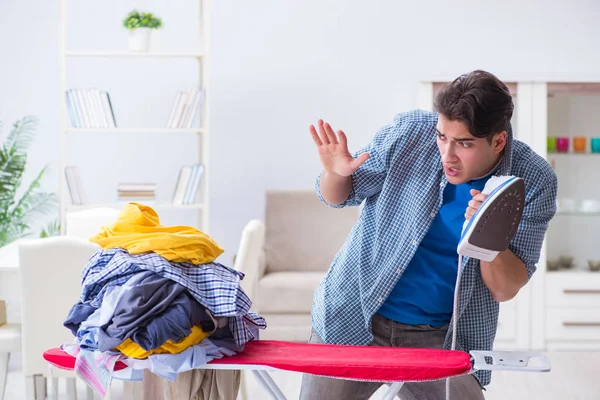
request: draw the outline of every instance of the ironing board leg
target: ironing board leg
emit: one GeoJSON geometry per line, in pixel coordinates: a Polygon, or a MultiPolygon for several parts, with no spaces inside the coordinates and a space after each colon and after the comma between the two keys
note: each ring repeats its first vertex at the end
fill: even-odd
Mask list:
{"type": "Polygon", "coordinates": [[[284,394],[283,394],[278,386],[274,381],[270,375],[268,371],[264,370],[258,372],[263,376],[263,378],[269,385],[273,391],[274,392],[278,395],[281,400],[286,400],[286,398],[284,394]]]}
{"type": "Polygon", "coordinates": [[[395,382],[391,384],[386,392],[383,397],[382,400],[392,400],[397,396],[403,385],[403,382],[395,382]]]}
{"type": "Polygon", "coordinates": [[[48,367],[50,381],[51,383],[51,389],[52,395],[51,399],[55,400],[59,400],[58,393],[58,378],[54,376],[54,371],[53,367],[49,364],[49,369],[48,367]]]}
{"type": "Polygon", "coordinates": [[[251,370],[257,379],[262,388],[270,395],[273,400],[287,400],[286,398],[276,384],[271,378],[267,371],[251,370]]]}
{"type": "Polygon", "coordinates": [[[51,385],[52,399],[55,400],[59,400],[59,381],[57,377],[53,377],[50,379],[51,385]]]}
{"type": "Polygon", "coordinates": [[[76,378],[74,377],[71,378],[66,378],[66,383],[67,399],[70,400],[77,400],[76,378]]]}

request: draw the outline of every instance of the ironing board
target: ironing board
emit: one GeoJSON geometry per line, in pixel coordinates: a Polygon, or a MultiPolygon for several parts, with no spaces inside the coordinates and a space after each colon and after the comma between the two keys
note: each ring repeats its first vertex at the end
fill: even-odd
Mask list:
{"type": "MultiPolygon", "coordinates": [[[[463,351],[413,348],[402,348],[367,346],[356,346],[300,343],[272,340],[257,340],[247,343],[243,351],[236,355],[214,360],[202,368],[207,369],[251,370],[264,391],[274,400],[287,400],[268,372],[274,370],[281,370],[325,376],[334,378],[371,381],[391,384],[382,399],[391,400],[396,396],[405,382],[423,382],[443,379],[472,373],[479,369],[530,371],[545,372],[550,370],[550,364],[546,357],[541,354],[526,352],[497,352],[473,351],[469,354],[463,351]],[[536,365],[530,365],[530,361],[535,358],[541,359],[536,365]],[[493,362],[486,362],[486,357],[493,362]]],[[[53,367],[69,370],[74,370],[75,358],[57,347],[44,352],[43,357],[49,363],[51,374],[53,367]]],[[[127,368],[124,363],[118,362],[115,366],[115,371],[127,368]]]]}

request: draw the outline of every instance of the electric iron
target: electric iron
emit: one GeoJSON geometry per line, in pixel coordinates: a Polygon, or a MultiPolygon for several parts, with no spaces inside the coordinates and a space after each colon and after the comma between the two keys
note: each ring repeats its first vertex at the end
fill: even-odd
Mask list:
{"type": "Polygon", "coordinates": [[[459,254],[465,256],[489,262],[493,261],[499,252],[507,249],[518,228],[523,213],[525,194],[525,188],[523,179],[513,176],[492,176],[487,182],[482,192],[489,195],[469,221],[465,221],[457,250],[459,254]]]}
{"type": "MultiPolygon", "coordinates": [[[[458,266],[458,271],[453,302],[453,315],[458,315],[458,295],[462,269],[462,257],[466,256],[488,262],[494,261],[499,252],[507,249],[518,228],[523,213],[525,194],[525,187],[523,179],[515,176],[493,176],[487,181],[482,193],[488,196],[470,220],[465,220],[457,249],[459,255],[458,266]]],[[[451,349],[456,350],[457,332],[457,318],[452,318],[452,340],[451,349]]],[[[446,378],[446,400],[450,399],[450,380],[446,378]]]]}

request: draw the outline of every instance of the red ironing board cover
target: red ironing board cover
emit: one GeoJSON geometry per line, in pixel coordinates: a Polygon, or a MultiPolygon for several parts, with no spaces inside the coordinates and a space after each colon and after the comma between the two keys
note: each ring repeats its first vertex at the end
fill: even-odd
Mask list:
{"type": "MultiPolygon", "coordinates": [[[[277,369],[340,378],[384,382],[402,381],[403,382],[436,380],[468,373],[471,369],[470,354],[461,351],[426,349],[314,344],[264,340],[255,340],[246,344],[243,352],[236,355],[214,360],[208,364],[249,365],[269,366],[277,369]]],[[[44,352],[43,356],[45,360],[59,368],[70,370],[74,370],[75,358],[57,347],[44,352]]],[[[123,362],[116,362],[115,370],[128,368],[123,362]]]]}
{"type": "Polygon", "coordinates": [[[233,356],[215,360],[209,364],[229,364],[264,365],[284,370],[348,379],[388,382],[401,381],[423,381],[436,380],[468,373],[472,367],[469,353],[462,351],[427,349],[382,347],[374,346],[357,346],[314,344],[264,340],[256,340],[246,344],[243,352],[233,356]]]}
{"type": "MultiPolygon", "coordinates": [[[[76,358],[65,352],[59,348],[55,348],[47,350],[43,354],[43,358],[49,363],[61,369],[68,370],[72,370],[75,368],[75,364],[76,358]]],[[[119,371],[128,367],[127,365],[121,362],[117,362],[115,365],[115,371],[119,371]]]]}

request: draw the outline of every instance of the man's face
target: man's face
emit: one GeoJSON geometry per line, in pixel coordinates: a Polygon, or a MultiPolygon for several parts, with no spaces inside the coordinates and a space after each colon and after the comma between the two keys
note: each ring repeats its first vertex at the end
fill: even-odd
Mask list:
{"type": "Polygon", "coordinates": [[[444,172],[449,183],[457,185],[485,175],[495,166],[506,143],[507,134],[504,130],[493,136],[492,142],[488,142],[487,138],[477,138],[470,133],[466,125],[462,122],[449,120],[440,114],[437,125],[437,143],[441,156],[444,172]]]}

